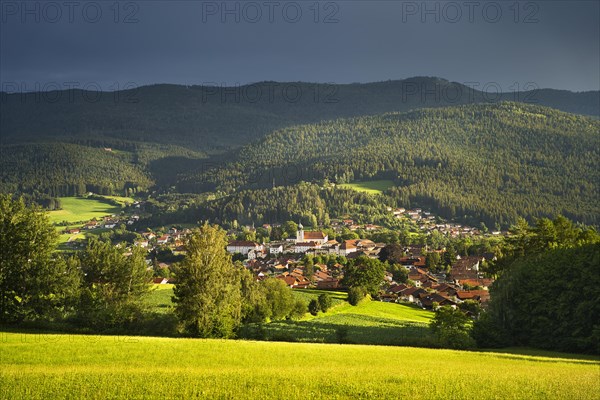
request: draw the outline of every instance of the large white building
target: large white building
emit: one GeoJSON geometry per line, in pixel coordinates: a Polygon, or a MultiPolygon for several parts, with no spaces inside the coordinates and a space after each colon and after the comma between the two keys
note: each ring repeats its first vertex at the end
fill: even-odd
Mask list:
{"type": "Polygon", "coordinates": [[[328,241],[328,235],[323,232],[319,231],[304,231],[302,224],[299,224],[296,238],[295,243],[299,244],[300,243],[308,243],[312,242],[316,244],[321,245],[328,241]]]}
{"type": "Polygon", "coordinates": [[[257,252],[261,252],[264,250],[263,245],[255,242],[249,241],[231,241],[227,246],[227,251],[232,254],[239,253],[246,255],[251,251],[257,252]]]}

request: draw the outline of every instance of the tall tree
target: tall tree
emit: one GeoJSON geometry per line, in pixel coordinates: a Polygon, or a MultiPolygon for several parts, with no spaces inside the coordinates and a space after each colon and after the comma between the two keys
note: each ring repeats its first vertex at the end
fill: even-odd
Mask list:
{"type": "Polygon", "coordinates": [[[383,263],[376,259],[372,259],[365,256],[360,256],[346,267],[343,282],[346,285],[352,288],[361,288],[373,296],[377,294],[385,276],[385,268],[383,263]]]}
{"type": "Polygon", "coordinates": [[[138,317],[141,311],[141,298],[149,290],[152,271],[148,269],[145,259],[145,251],[141,248],[136,246],[131,250],[131,254],[126,254],[125,247],[115,246],[109,241],[102,241],[95,238],[91,238],[86,249],[80,256],[81,269],[84,273],[84,286],[82,294],[80,309],[80,318],[85,324],[99,328],[118,327],[126,326],[138,317]]]}
{"type": "Polygon", "coordinates": [[[188,239],[186,245],[187,254],[185,258],[177,269],[177,282],[175,286],[173,300],[176,304],[175,311],[185,331],[192,335],[200,337],[233,337],[241,322],[242,314],[241,310],[242,302],[240,284],[230,256],[226,251],[227,239],[225,231],[218,227],[205,224],[193,232],[188,239]]]}
{"type": "Polygon", "coordinates": [[[60,256],[53,253],[55,249],[57,235],[46,214],[36,207],[27,207],[22,199],[14,200],[9,195],[0,195],[0,322],[10,323],[28,319],[57,316],[57,312],[64,311],[77,290],[78,284],[78,272],[60,256]]]}

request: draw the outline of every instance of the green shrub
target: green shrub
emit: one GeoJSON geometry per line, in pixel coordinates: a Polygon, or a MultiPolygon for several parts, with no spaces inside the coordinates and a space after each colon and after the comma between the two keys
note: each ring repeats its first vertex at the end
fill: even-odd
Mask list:
{"type": "Polygon", "coordinates": [[[316,316],[320,310],[320,306],[318,301],[315,299],[313,299],[309,302],[308,307],[308,311],[314,316],[316,316]]]}
{"type": "Polygon", "coordinates": [[[349,289],[348,294],[348,301],[351,305],[356,306],[366,295],[366,291],[361,287],[353,287],[349,289]]]}
{"type": "Polygon", "coordinates": [[[326,312],[331,308],[332,304],[332,300],[330,296],[327,293],[323,293],[318,296],[318,303],[321,311],[325,313],[326,312]]]}

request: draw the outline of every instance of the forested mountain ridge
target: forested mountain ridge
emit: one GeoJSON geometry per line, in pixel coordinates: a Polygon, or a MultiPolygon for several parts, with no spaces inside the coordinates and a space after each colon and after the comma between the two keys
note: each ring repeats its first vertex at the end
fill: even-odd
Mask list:
{"type": "Polygon", "coordinates": [[[497,95],[477,91],[442,79],[421,77],[398,81],[342,85],[264,82],[240,87],[155,85],[117,92],[87,92],[79,90],[42,93],[14,94],[0,93],[0,152],[0,192],[27,193],[37,196],[66,196],[92,191],[111,195],[154,188],[168,192],[246,191],[244,197],[252,197],[251,190],[294,185],[300,181],[344,183],[355,180],[390,179],[398,186],[387,193],[397,205],[415,204],[431,208],[446,217],[508,225],[518,216],[535,217],[562,213],[578,221],[597,224],[598,207],[592,201],[598,197],[598,144],[600,91],[576,93],[546,89],[497,95]],[[529,103],[533,102],[592,117],[571,114],[529,103]],[[522,102],[499,102],[504,99],[522,102]]]}
{"type": "MultiPolygon", "coordinates": [[[[121,194],[134,193],[140,190],[146,190],[155,185],[155,179],[162,180],[161,171],[166,163],[173,165],[178,164],[176,160],[184,160],[188,162],[204,158],[205,154],[176,146],[117,141],[120,149],[113,149],[108,142],[95,140],[76,143],[63,143],[59,142],[11,144],[0,146],[0,193],[22,193],[45,197],[74,196],[90,192],[101,194],[121,194]]],[[[181,161],[178,168],[185,168],[186,162],[181,161]]]]}
{"type": "Polygon", "coordinates": [[[375,179],[393,179],[397,186],[387,193],[401,205],[412,203],[431,208],[446,217],[510,224],[519,216],[536,217],[564,214],[576,220],[592,224],[598,223],[599,159],[600,122],[591,118],[565,113],[544,107],[509,102],[489,105],[469,105],[337,120],[282,129],[240,150],[237,158],[224,166],[186,177],[179,184],[179,191],[221,190],[229,193],[239,188],[267,188],[273,186],[292,185],[300,181],[317,181],[328,180],[335,183],[375,179]]]}
{"type": "Polygon", "coordinates": [[[438,107],[485,102],[516,101],[548,106],[569,112],[598,116],[600,112],[600,91],[578,93],[547,89],[495,93],[498,87],[493,85],[482,91],[439,78],[417,77],[409,79],[362,84],[322,84],[295,82],[261,82],[250,85],[225,87],[209,86],[154,85],[113,92],[98,92],[75,89],[50,92],[0,94],[0,127],[2,143],[9,143],[52,139],[57,141],[104,138],[184,145],[197,150],[216,151],[239,147],[278,129],[295,125],[335,119],[430,107],[438,107]]]}

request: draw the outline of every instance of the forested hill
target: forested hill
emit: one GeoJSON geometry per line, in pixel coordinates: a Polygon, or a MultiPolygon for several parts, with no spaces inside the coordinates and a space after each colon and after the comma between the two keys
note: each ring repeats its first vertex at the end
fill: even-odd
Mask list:
{"type": "Polygon", "coordinates": [[[421,77],[403,80],[363,84],[325,84],[264,82],[238,87],[155,85],[114,92],[100,92],[77,90],[15,94],[1,93],[0,131],[2,143],[29,142],[50,139],[69,142],[91,139],[142,141],[184,145],[197,150],[221,151],[227,148],[239,147],[278,129],[294,125],[334,119],[424,108],[484,102],[517,101],[548,106],[569,112],[598,116],[600,112],[600,91],[577,93],[547,89],[519,92],[495,93],[497,86],[488,84],[484,92],[442,79],[421,77]]]}
{"type": "Polygon", "coordinates": [[[220,189],[229,192],[241,188],[267,188],[273,186],[292,185],[300,181],[321,181],[326,179],[336,184],[357,180],[391,179],[398,185],[388,193],[399,205],[414,204],[432,208],[444,216],[506,225],[515,221],[517,216],[536,217],[563,214],[578,221],[597,225],[599,213],[598,202],[600,175],[600,122],[592,118],[565,113],[550,108],[508,102],[497,104],[460,106],[337,120],[282,129],[241,150],[237,159],[220,168],[190,175],[179,183],[180,191],[196,191],[220,189]]]}

